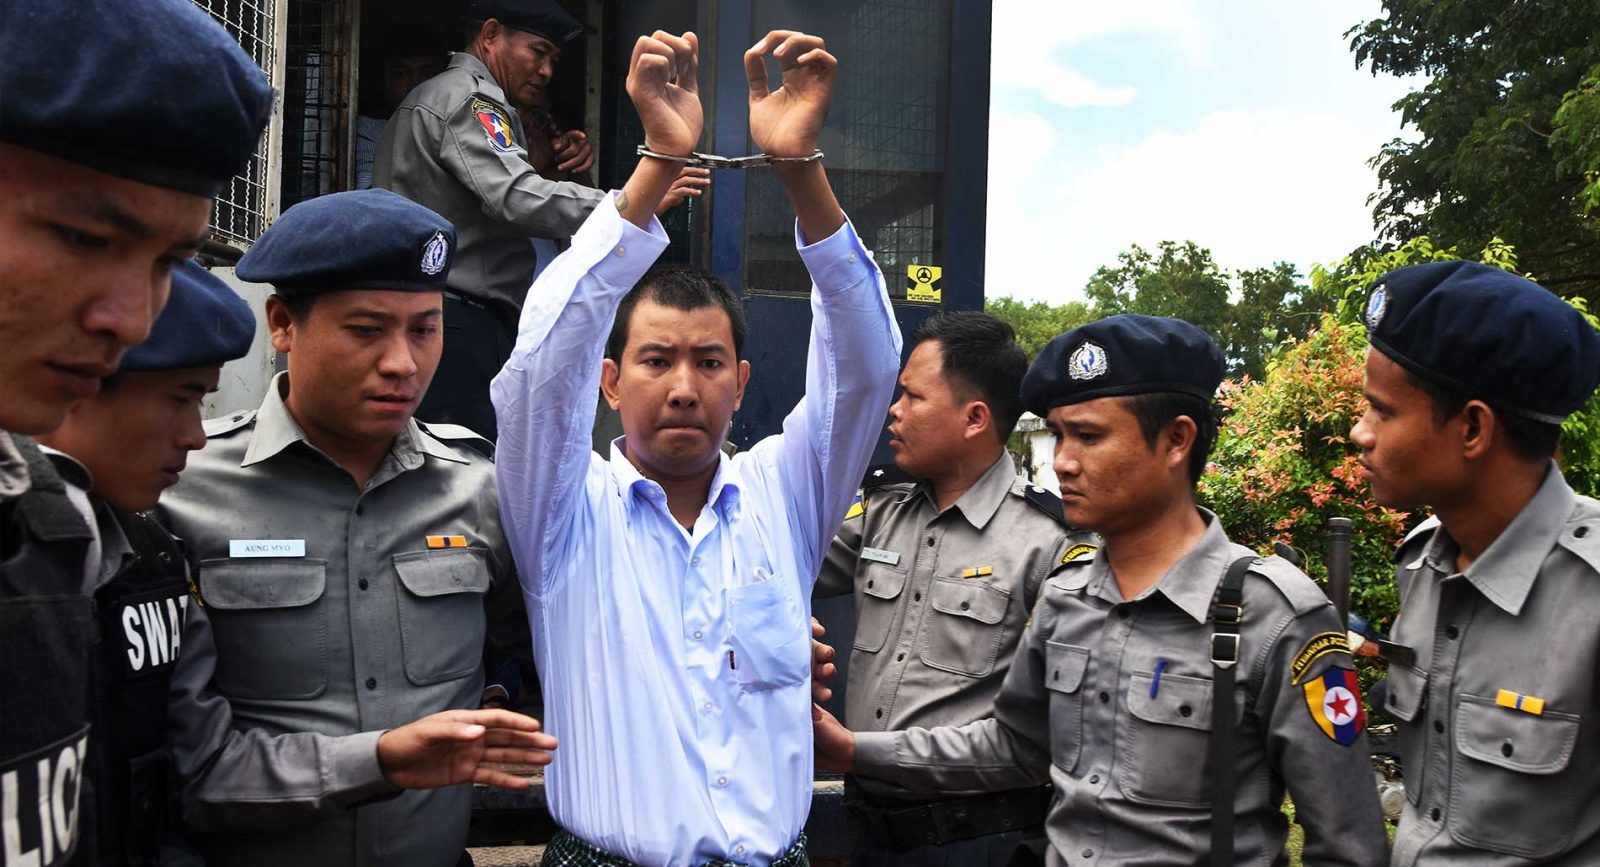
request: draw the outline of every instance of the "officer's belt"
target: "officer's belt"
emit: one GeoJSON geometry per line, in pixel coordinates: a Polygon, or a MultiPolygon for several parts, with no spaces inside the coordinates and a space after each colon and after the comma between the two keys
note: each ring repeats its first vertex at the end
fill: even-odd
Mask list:
{"type": "Polygon", "coordinates": [[[1052,789],[1044,786],[921,802],[907,802],[874,797],[856,787],[851,781],[846,802],[847,813],[876,844],[892,850],[905,851],[926,845],[942,845],[1003,832],[1034,828],[1043,824],[1052,797],[1052,789]]]}

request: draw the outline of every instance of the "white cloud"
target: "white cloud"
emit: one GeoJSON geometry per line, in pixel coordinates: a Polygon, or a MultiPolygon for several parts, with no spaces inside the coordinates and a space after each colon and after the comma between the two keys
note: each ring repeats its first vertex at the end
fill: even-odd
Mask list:
{"type": "Polygon", "coordinates": [[[1175,52],[1195,67],[1205,66],[1205,33],[1194,0],[1116,0],[1112,2],[1064,2],[1060,0],[999,0],[995,3],[993,25],[996,43],[990,67],[994,86],[1035,93],[1053,104],[1069,108],[1088,106],[1121,106],[1133,100],[1137,89],[1125,84],[1099,82],[1068,65],[1060,57],[1064,49],[1113,36],[1129,34],[1157,34],[1170,41],[1175,52]]]}
{"type": "Polygon", "coordinates": [[[991,158],[987,252],[987,294],[1059,301],[1082,297],[1082,288],[1097,267],[1113,263],[1117,254],[1135,242],[1149,247],[1162,240],[1191,240],[1211,249],[1220,265],[1227,270],[1264,266],[1281,259],[1301,266],[1334,260],[1374,235],[1365,197],[1376,185],[1366,161],[1394,131],[1375,122],[1363,129],[1349,118],[1292,109],[1271,108],[1249,111],[1218,111],[1202,117],[1190,130],[1155,132],[1141,143],[1098,160],[1063,159],[1061,135],[1040,115],[996,113],[991,119],[991,155],[997,142],[1015,143],[1003,161],[991,158]],[[1078,172],[1062,171],[1063,164],[1083,167],[1078,172]]]}

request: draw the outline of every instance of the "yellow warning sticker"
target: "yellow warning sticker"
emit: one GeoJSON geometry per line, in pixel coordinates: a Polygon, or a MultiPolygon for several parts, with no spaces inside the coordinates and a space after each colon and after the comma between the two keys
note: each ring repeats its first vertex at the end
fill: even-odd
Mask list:
{"type": "Polygon", "coordinates": [[[907,265],[907,300],[919,302],[938,303],[942,300],[942,268],[934,266],[920,265],[907,265]]]}

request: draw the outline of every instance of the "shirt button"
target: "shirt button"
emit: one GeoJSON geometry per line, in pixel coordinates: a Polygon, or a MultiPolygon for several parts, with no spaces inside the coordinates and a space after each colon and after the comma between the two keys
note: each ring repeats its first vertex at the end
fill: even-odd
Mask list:
{"type": "Polygon", "coordinates": [[[875,717],[881,719],[883,715],[883,708],[878,708],[875,712],[875,717]]]}
{"type": "Polygon", "coordinates": [[[717,786],[726,786],[728,782],[727,778],[724,776],[722,776],[717,778],[717,786]]]}
{"type": "Polygon", "coordinates": [[[377,681],[374,677],[370,677],[366,679],[365,684],[366,688],[370,690],[374,690],[377,685],[377,681]]]}
{"type": "Polygon", "coordinates": [[[618,257],[625,255],[626,251],[625,245],[619,244],[615,249],[615,255],[620,256],[618,257]]]}
{"type": "Polygon", "coordinates": [[[1093,855],[1093,849],[1085,849],[1082,854],[1084,858],[1091,858],[1093,855]]]}
{"type": "Polygon", "coordinates": [[[1439,820],[1441,815],[1441,811],[1436,807],[1430,811],[1429,815],[1431,820],[1435,821],[1439,820]]]}
{"type": "Polygon", "coordinates": [[[358,581],[358,585],[359,589],[364,591],[369,588],[369,583],[368,579],[363,578],[358,581]]]}
{"type": "Polygon", "coordinates": [[[920,602],[922,598],[922,594],[919,592],[914,592],[914,601],[920,602]]]}
{"type": "Polygon", "coordinates": [[[1445,729],[1444,723],[1440,720],[1434,720],[1433,727],[1436,733],[1443,733],[1445,729]]]}
{"type": "Polygon", "coordinates": [[[739,845],[735,847],[734,851],[736,855],[743,855],[746,850],[743,845],[739,845]]]}
{"type": "Polygon", "coordinates": [[[904,652],[897,654],[896,661],[904,661],[905,657],[904,652]]]}
{"type": "Polygon", "coordinates": [[[1446,628],[1445,633],[1446,637],[1451,640],[1456,640],[1459,636],[1459,631],[1457,627],[1453,625],[1451,625],[1446,628]]]}
{"type": "Polygon", "coordinates": [[[364,514],[364,504],[357,504],[355,508],[355,514],[359,516],[364,514]]]}
{"type": "Polygon", "coordinates": [[[691,558],[691,565],[698,568],[701,564],[701,558],[697,556],[691,558]]]}
{"type": "Polygon", "coordinates": [[[694,640],[698,641],[703,638],[703,632],[700,630],[695,630],[692,634],[694,640]]]}
{"type": "Polygon", "coordinates": [[[1105,691],[1101,691],[1098,696],[1101,703],[1109,703],[1110,699],[1109,693],[1105,691]]]}
{"type": "Polygon", "coordinates": [[[856,263],[859,259],[858,253],[853,252],[848,255],[847,260],[852,263],[856,263]]]}
{"type": "Polygon", "coordinates": [[[935,545],[935,540],[931,535],[926,541],[927,546],[931,547],[935,545]]]}
{"type": "Polygon", "coordinates": [[[1092,784],[1097,784],[1101,781],[1099,775],[1092,775],[1088,781],[1092,784]]]}
{"type": "Polygon", "coordinates": [[[1122,619],[1126,619],[1131,616],[1131,610],[1126,606],[1118,606],[1117,611],[1117,616],[1122,619]]]}

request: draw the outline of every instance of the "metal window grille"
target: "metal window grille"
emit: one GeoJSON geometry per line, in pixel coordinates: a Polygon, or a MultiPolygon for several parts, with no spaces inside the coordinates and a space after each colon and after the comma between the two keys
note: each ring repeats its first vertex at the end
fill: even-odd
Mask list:
{"type": "MultiPolygon", "coordinates": [[[[217,198],[213,223],[215,236],[231,243],[249,244],[263,231],[271,217],[275,198],[270,191],[273,168],[274,135],[269,130],[241,174],[234,177],[227,189],[217,198]]],[[[274,72],[278,64],[279,0],[194,0],[196,5],[208,12],[234,36],[249,55],[276,81],[274,72]]]]}
{"type": "Polygon", "coordinates": [[[352,48],[351,44],[350,7],[344,0],[288,0],[284,87],[282,206],[287,208],[300,201],[344,189],[348,150],[352,48]]]}

